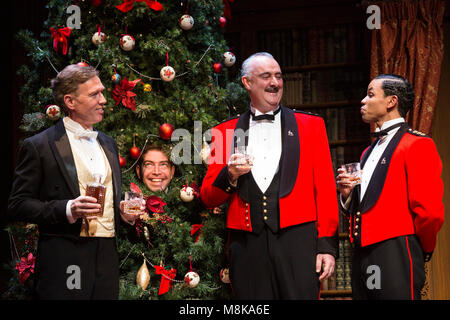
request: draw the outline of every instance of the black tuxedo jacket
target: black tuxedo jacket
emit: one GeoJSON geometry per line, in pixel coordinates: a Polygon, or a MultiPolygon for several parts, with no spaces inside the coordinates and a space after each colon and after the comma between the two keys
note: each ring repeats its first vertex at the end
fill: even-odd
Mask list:
{"type": "MultiPolygon", "coordinates": [[[[40,236],[59,236],[78,239],[81,228],[81,218],[73,224],[69,223],[66,216],[66,205],[69,200],[77,198],[80,194],[76,169],[68,137],[62,119],[55,124],[55,125],[40,133],[24,140],[20,150],[18,163],[16,168],[11,192],[8,205],[8,215],[11,220],[38,224],[40,236]]],[[[109,162],[112,173],[115,215],[115,221],[116,229],[120,222],[120,212],[119,205],[121,198],[121,172],[119,164],[117,144],[112,138],[99,131],[98,140],[102,147],[109,162]]]]}

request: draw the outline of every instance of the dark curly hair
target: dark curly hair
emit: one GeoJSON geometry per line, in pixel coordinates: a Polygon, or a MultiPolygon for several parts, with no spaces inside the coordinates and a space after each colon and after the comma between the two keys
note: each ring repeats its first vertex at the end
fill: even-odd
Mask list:
{"type": "Polygon", "coordinates": [[[381,74],[373,79],[378,79],[383,80],[381,88],[383,89],[385,96],[395,95],[398,99],[398,108],[399,112],[402,117],[406,117],[408,111],[412,109],[415,95],[414,90],[410,82],[405,78],[401,76],[393,74],[381,74]]]}

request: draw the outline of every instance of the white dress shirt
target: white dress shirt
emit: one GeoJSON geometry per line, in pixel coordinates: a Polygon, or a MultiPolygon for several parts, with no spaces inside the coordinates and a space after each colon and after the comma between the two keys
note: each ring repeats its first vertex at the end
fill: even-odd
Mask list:
{"type": "MultiPolygon", "coordinates": [[[[389,131],[388,135],[379,138],[380,139],[374,147],[371,153],[367,159],[362,169],[361,180],[361,184],[360,201],[362,200],[367,189],[369,183],[376,167],[379,162],[382,155],[397,131],[400,129],[400,126],[389,131]]],[[[384,122],[381,128],[376,128],[375,131],[376,132],[383,130],[391,126],[396,124],[405,122],[404,118],[400,117],[395,119],[384,122]]],[[[352,192],[344,204],[342,200],[342,195],[340,195],[341,204],[347,209],[352,197],[352,192]]]]}
{"type": "MultiPolygon", "coordinates": [[[[388,135],[381,137],[373,149],[371,153],[367,159],[364,166],[361,177],[361,192],[360,199],[362,200],[366,191],[371,178],[376,167],[379,162],[381,157],[389,143],[399,129],[399,126],[389,131],[388,135]]],[[[398,118],[384,122],[381,128],[382,129],[376,128],[376,132],[387,128],[398,123],[406,122],[403,117],[398,118]]]]}
{"type": "MultiPolygon", "coordinates": [[[[251,172],[258,186],[263,193],[268,189],[274,176],[279,169],[279,165],[282,149],[281,126],[281,112],[278,112],[275,116],[274,121],[270,120],[264,120],[254,121],[250,116],[249,131],[249,137],[247,150],[254,158],[251,172]]],[[[251,110],[256,116],[262,114],[262,113],[252,107],[251,110]]],[[[273,111],[271,111],[265,114],[273,114],[273,111]]]]}
{"type": "MultiPolygon", "coordinates": [[[[102,177],[101,182],[103,183],[106,176],[106,166],[100,145],[96,137],[97,136],[97,132],[87,129],[85,129],[77,122],[68,117],[64,117],[63,122],[65,127],[72,151],[77,153],[91,173],[94,174],[100,174],[102,177]]],[[[77,220],[73,219],[70,207],[72,200],[67,202],[66,210],[66,214],[70,223],[73,223],[77,220]]]]}

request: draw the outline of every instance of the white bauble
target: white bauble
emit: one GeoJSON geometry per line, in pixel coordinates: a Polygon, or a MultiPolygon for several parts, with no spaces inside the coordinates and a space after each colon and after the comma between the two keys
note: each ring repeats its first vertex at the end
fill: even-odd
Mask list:
{"type": "Polygon", "coordinates": [[[131,35],[125,34],[127,35],[123,35],[120,39],[120,47],[124,50],[126,51],[130,51],[134,49],[135,45],[135,40],[131,35]]]}
{"type": "Polygon", "coordinates": [[[196,272],[192,271],[191,271],[187,273],[186,274],[184,278],[184,282],[187,286],[191,288],[195,288],[199,283],[200,282],[200,278],[198,274],[196,272]]]}
{"type": "Polygon", "coordinates": [[[191,16],[186,14],[182,16],[179,21],[180,27],[184,30],[189,30],[193,27],[194,23],[194,18],[191,16]]]}
{"type": "Polygon", "coordinates": [[[46,109],[46,114],[49,119],[54,121],[55,120],[59,119],[61,116],[61,110],[59,106],[55,105],[48,105],[46,109]]]}
{"type": "Polygon", "coordinates": [[[97,46],[101,43],[104,43],[106,40],[106,35],[102,32],[95,32],[92,37],[92,43],[97,46]]]}
{"type": "Polygon", "coordinates": [[[220,274],[220,278],[222,282],[227,284],[231,283],[229,276],[229,269],[227,268],[223,268],[222,270],[221,268],[220,274]]]}
{"type": "Polygon", "coordinates": [[[230,67],[234,65],[236,61],[236,59],[235,55],[231,52],[228,51],[223,54],[223,63],[226,67],[230,67]]]}
{"type": "Polygon", "coordinates": [[[175,77],[175,70],[170,66],[166,66],[161,69],[160,74],[162,80],[168,82],[172,81],[175,77]]]}
{"type": "Polygon", "coordinates": [[[191,187],[183,187],[180,191],[180,198],[185,202],[189,202],[193,200],[194,198],[194,189],[191,187]]]}

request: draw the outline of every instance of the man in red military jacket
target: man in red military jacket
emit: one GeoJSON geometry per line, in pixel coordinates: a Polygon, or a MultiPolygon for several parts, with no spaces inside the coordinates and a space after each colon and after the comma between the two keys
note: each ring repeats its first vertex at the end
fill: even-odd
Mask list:
{"type": "Polygon", "coordinates": [[[327,278],[333,273],[337,251],[338,208],[335,183],[324,122],[320,117],[311,114],[298,112],[280,106],[283,89],[283,82],[280,67],[269,53],[257,53],[248,58],[242,65],[242,82],[251,97],[251,109],[240,116],[222,123],[212,129],[212,140],[208,171],[202,183],[201,198],[207,207],[216,207],[226,202],[228,206],[227,217],[227,226],[229,230],[228,255],[230,262],[230,277],[234,293],[241,299],[319,299],[319,280],[327,278]],[[247,149],[247,159],[241,148],[247,149]]]}
{"type": "Polygon", "coordinates": [[[433,140],[424,134],[409,128],[404,119],[414,100],[414,91],[408,80],[396,75],[380,75],[372,80],[368,87],[367,95],[362,101],[361,113],[363,121],[377,124],[377,128],[373,136],[378,138],[363,152],[360,163],[362,171],[361,184],[354,186],[349,179],[349,175],[340,170],[337,180],[343,206],[350,218],[350,236],[355,246],[352,271],[352,290],[355,299],[420,299],[420,292],[425,282],[424,261],[429,260],[436,244],[436,236],[443,223],[444,217],[444,209],[442,201],[443,185],[441,178],[442,164],[433,140]]]}

